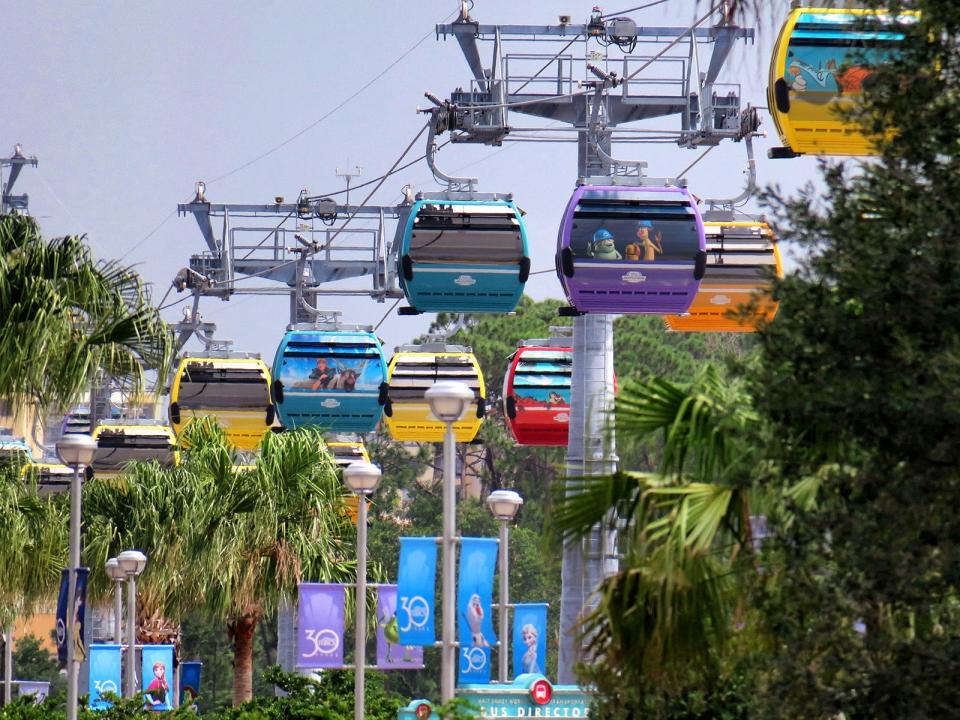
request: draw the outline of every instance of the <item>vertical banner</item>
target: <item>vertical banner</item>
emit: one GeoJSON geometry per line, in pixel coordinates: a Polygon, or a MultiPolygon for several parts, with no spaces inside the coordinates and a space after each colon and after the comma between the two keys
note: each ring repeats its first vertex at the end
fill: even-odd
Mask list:
{"type": "MultiPolygon", "coordinates": [[[[89,568],[77,568],[75,604],[72,611],[76,620],[76,632],[75,643],[76,657],[79,662],[83,662],[86,658],[86,648],[83,642],[87,579],[89,572],[89,568]]],[[[66,632],[67,628],[69,584],[69,569],[61,569],[61,583],[58,597],[56,623],[57,656],[61,665],[66,665],[67,658],[66,632]]]]}
{"type": "Polygon", "coordinates": [[[382,670],[407,669],[420,669],[424,668],[422,647],[402,644],[400,640],[399,627],[397,616],[397,585],[377,585],[377,655],[376,668],[382,670]]]}
{"type": "Polygon", "coordinates": [[[398,635],[400,642],[406,645],[433,646],[436,637],[434,618],[437,546],[436,539],[432,537],[401,537],[400,542],[400,555],[398,573],[397,608],[398,635]]]}
{"type": "Polygon", "coordinates": [[[343,650],[345,591],[344,586],[335,584],[301,583],[299,587],[299,601],[297,655],[296,664],[298,668],[312,669],[325,668],[339,668],[343,666],[343,650]]]}
{"type": "Polygon", "coordinates": [[[199,661],[187,661],[180,664],[180,674],[179,705],[190,707],[196,712],[195,699],[199,694],[201,673],[203,663],[199,661]]]}
{"type": "Polygon", "coordinates": [[[458,683],[488,683],[490,678],[491,645],[496,642],[491,613],[494,575],[498,551],[498,540],[487,538],[462,538],[457,603],[459,634],[459,662],[458,683]]]}
{"type": "Polygon", "coordinates": [[[145,709],[156,711],[165,711],[173,709],[173,700],[170,682],[173,677],[173,645],[148,644],[143,646],[142,653],[142,670],[141,675],[145,709]]]}
{"type": "Polygon", "coordinates": [[[101,697],[104,693],[110,693],[121,696],[121,644],[91,644],[89,651],[89,696],[88,705],[91,709],[100,710],[109,708],[113,704],[101,697]]]}
{"type": "Polygon", "coordinates": [[[535,604],[518,604],[514,605],[513,648],[513,666],[514,676],[529,673],[546,674],[547,603],[537,603],[535,604]]]}
{"type": "Polygon", "coordinates": [[[22,680],[17,682],[18,688],[18,696],[21,697],[33,696],[35,704],[40,704],[44,702],[48,696],[50,683],[47,681],[24,681],[22,680]]]}

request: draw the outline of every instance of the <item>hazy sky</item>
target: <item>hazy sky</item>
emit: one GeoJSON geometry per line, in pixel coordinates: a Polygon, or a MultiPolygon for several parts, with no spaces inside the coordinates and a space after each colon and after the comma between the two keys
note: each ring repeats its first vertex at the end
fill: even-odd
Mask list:
{"type": "MultiPolygon", "coordinates": [[[[445,98],[456,86],[467,86],[471,77],[456,41],[436,41],[431,28],[457,10],[456,1],[348,2],[157,0],[153,1],[3,0],[6,68],[3,110],[0,114],[0,152],[7,155],[16,141],[39,158],[39,169],[24,169],[16,189],[30,194],[31,210],[49,236],[85,231],[98,254],[136,263],[160,299],[178,269],[205,246],[192,217],[169,217],[178,202],[191,198],[196,179],[207,180],[207,198],[214,202],[267,202],[279,194],[292,201],[303,187],[315,194],[342,189],[334,168],[360,164],[364,181],[385,172],[425,121],[415,111],[427,90],[445,98]],[[236,169],[315,122],[427,35],[431,35],[399,64],[342,109],[269,156],[241,170],[236,169]]],[[[479,175],[482,190],[512,191],[526,212],[534,270],[552,268],[557,226],[577,174],[575,144],[515,143],[498,147],[451,145],[439,153],[443,168],[479,175]]],[[[288,320],[286,298],[240,297],[228,302],[202,300],[201,310],[238,349],[260,351],[269,361],[288,320]]],[[[484,23],[553,23],[561,12],[581,22],[588,16],[594,0],[477,0],[472,16],[484,23]]],[[[770,46],[776,31],[766,17],[755,44],[740,43],[720,80],[741,84],[744,101],[763,107],[770,46]]],[[[744,147],[726,142],[688,174],[690,189],[699,196],[731,196],[743,188],[744,147]]],[[[778,143],[772,123],[764,113],[767,137],[757,143],[759,179],[791,189],[815,177],[816,160],[768,161],[765,149],[778,143]]],[[[671,145],[615,145],[617,156],[648,160],[651,176],[675,175],[698,156],[671,145]]],[[[640,24],[688,25],[706,6],[693,0],[671,0],[631,16],[640,24]]],[[[427,190],[437,188],[423,163],[388,179],[372,202],[395,204],[405,182],[427,190]]],[[[371,300],[339,298],[326,304],[344,310],[344,321],[375,324],[388,308],[371,300]]],[[[393,315],[379,331],[389,348],[425,329],[432,315],[402,319],[393,315]]],[[[557,278],[550,273],[532,277],[526,291],[537,299],[562,296],[557,278]]],[[[769,12],[777,26],[788,10],[788,1],[782,0],[769,12]]],[[[557,46],[513,47],[510,52],[557,52],[557,46]]],[[[543,121],[512,114],[513,125],[544,125],[543,121]]],[[[679,128],[679,117],[658,120],[654,126],[679,128]]],[[[642,3],[623,0],[603,10],[622,10],[642,3]]],[[[164,313],[171,320],[179,318],[182,305],[164,313]]],[[[490,46],[480,47],[486,61],[490,46]]]]}

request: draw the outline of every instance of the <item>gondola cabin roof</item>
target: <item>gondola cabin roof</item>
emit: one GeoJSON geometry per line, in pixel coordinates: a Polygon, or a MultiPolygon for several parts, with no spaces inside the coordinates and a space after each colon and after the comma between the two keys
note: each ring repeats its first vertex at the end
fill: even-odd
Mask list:
{"type": "Polygon", "coordinates": [[[387,372],[387,363],[380,341],[372,331],[288,330],[281,341],[274,360],[272,394],[282,425],[288,429],[310,424],[331,432],[369,432],[375,429],[382,413],[387,372]]]}
{"type": "Polygon", "coordinates": [[[564,212],[558,236],[557,271],[568,301],[580,312],[640,314],[659,314],[685,312],[693,300],[705,267],[705,238],[702,220],[695,199],[685,187],[583,186],[575,190],[564,212]]]}
{"type": "Polygon", "coordinates": [[[508,200],[419,199],[413,204],[406,219],[397,229],[403,232],[398,259],[400,284],[411,307],[422,312],[511,312],[517,305],[530,271],[527,234],[522,215],[514,203],[508,200]]]}
{"type": "Polygon", "coordinates": [[[877,65],[887,62],[899,49],[904,39],[903,25],[917,21],[918,13],[907,12],[897,17],[867,9],[796,7],[789,14],[782,27],[771,56],[768,89],[768,105],[784,147],[772,150],[771,157],[787,157],[805,153],[835,156],[859,156],[875,154],[874,141],[863,133],[859,125],[845,120],[839,112],[859,104],[863,89],[868,86],[877,65]]]}
{"type": "Polygon", "coordinates": [[[27,463],[21,469],[21,475],[25,480],[36,479],[39,494],[44,495],[69,491],[74,474],[73,469],[60,463],[27,463]]]}
{"type": "Polygon", "coordinates": [[[192,417],[214,416],[225,432],[229,441],[241,450],[253,450],[259,443],[263,435],[275,421],[275,411],[270,398],[270,372],[265,363],[257,355],[241,357],[186,356],[181,359],[172,384],[169,418],[177,434],[192,417]]]}
{"type": "Polygon", "coordinates": [[[2,434],[0,437],[0,465],[13,465],[32,462],[33,454],[32,450],[29,444],[22,438],[15,437],[10,434],[2,434]]]}
{"type": "Polygon", "coordinates": [[[401,346],[392,357],[389,366],[389,401],[385,414],[385,422],[392,437],[397,441],[443,442],[446,425],[434,417],[424,393],[436,382],[446,380],[464,382],[473,392],[475,398],[462,418],[453,424],[456,442],[471,442],[479,430],[485,411],[485,386],[479,363],[469,347],[432,343],[421,345],[401,346]]]}
{"type": "Polygon", "coordinates": [[[90,468],[96,477],[113,477],[119,475],[129,462],[136,461],[142,462],[155,461],[162,467],[169,468],[179,463],[179,454],[173,429],[168,425],[149,423],[130,423],[114,424],[107,423],[98,425],[93,434],[93,438],[98,442],[90,468]]]}
{"type": "Polygon", "coordinates": [[[665,316],[665,323],[670,330],[688,332],[753,332],[762,324],[772,321],[778,311],[778,303],[770,294],[772,277],[783,277],[780,251],[770,226],[763,222],[707,222],[707,268],[698,293],[686,315],[665,316]]]}

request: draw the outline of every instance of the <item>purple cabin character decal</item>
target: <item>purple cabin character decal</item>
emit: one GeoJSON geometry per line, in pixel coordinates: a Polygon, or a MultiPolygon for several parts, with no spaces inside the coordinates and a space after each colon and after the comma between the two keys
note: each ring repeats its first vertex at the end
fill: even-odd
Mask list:
{"type": "Polygon", "coordinates": [[[675,187],[580,186],[574,192],[565,210],[558,238],[557,271],[569,303],[582,312],[637,314],[679,314],[687,311],[697,293],[706,265],[706,243],[704,226],[694,198],[687,189],[675,187]]]}

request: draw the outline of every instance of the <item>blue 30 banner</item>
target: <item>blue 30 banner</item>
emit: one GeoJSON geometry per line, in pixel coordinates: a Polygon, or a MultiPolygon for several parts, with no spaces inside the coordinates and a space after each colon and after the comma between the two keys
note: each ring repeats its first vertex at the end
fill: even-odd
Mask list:
{"type": "Polygon", "coordinates": [[[121,644],[91,644],[89,650],[89,708],[96,710],[108,709],[113,704],[101,698],[104,693],[112,693],[117,696],[121,696],[121,644]]]}
{"type": "Polygon", "coordinates": [[[400,555],[398,573],[396,617],[400,644],[412,646],[432,646],[435,641],[434,617],[437,549],[436,539],[431,537],[402,537],[400,541],[400,555]]]}
{"type": "Polygon", "coordinates": [[[490,679],[491,645],[496,642],[491,613],[493,584],[498,548],[498,540],[486,538],[462,538],[457,605],[459,632],[459,662],[458,683],[487,683],[490,679]]]}

